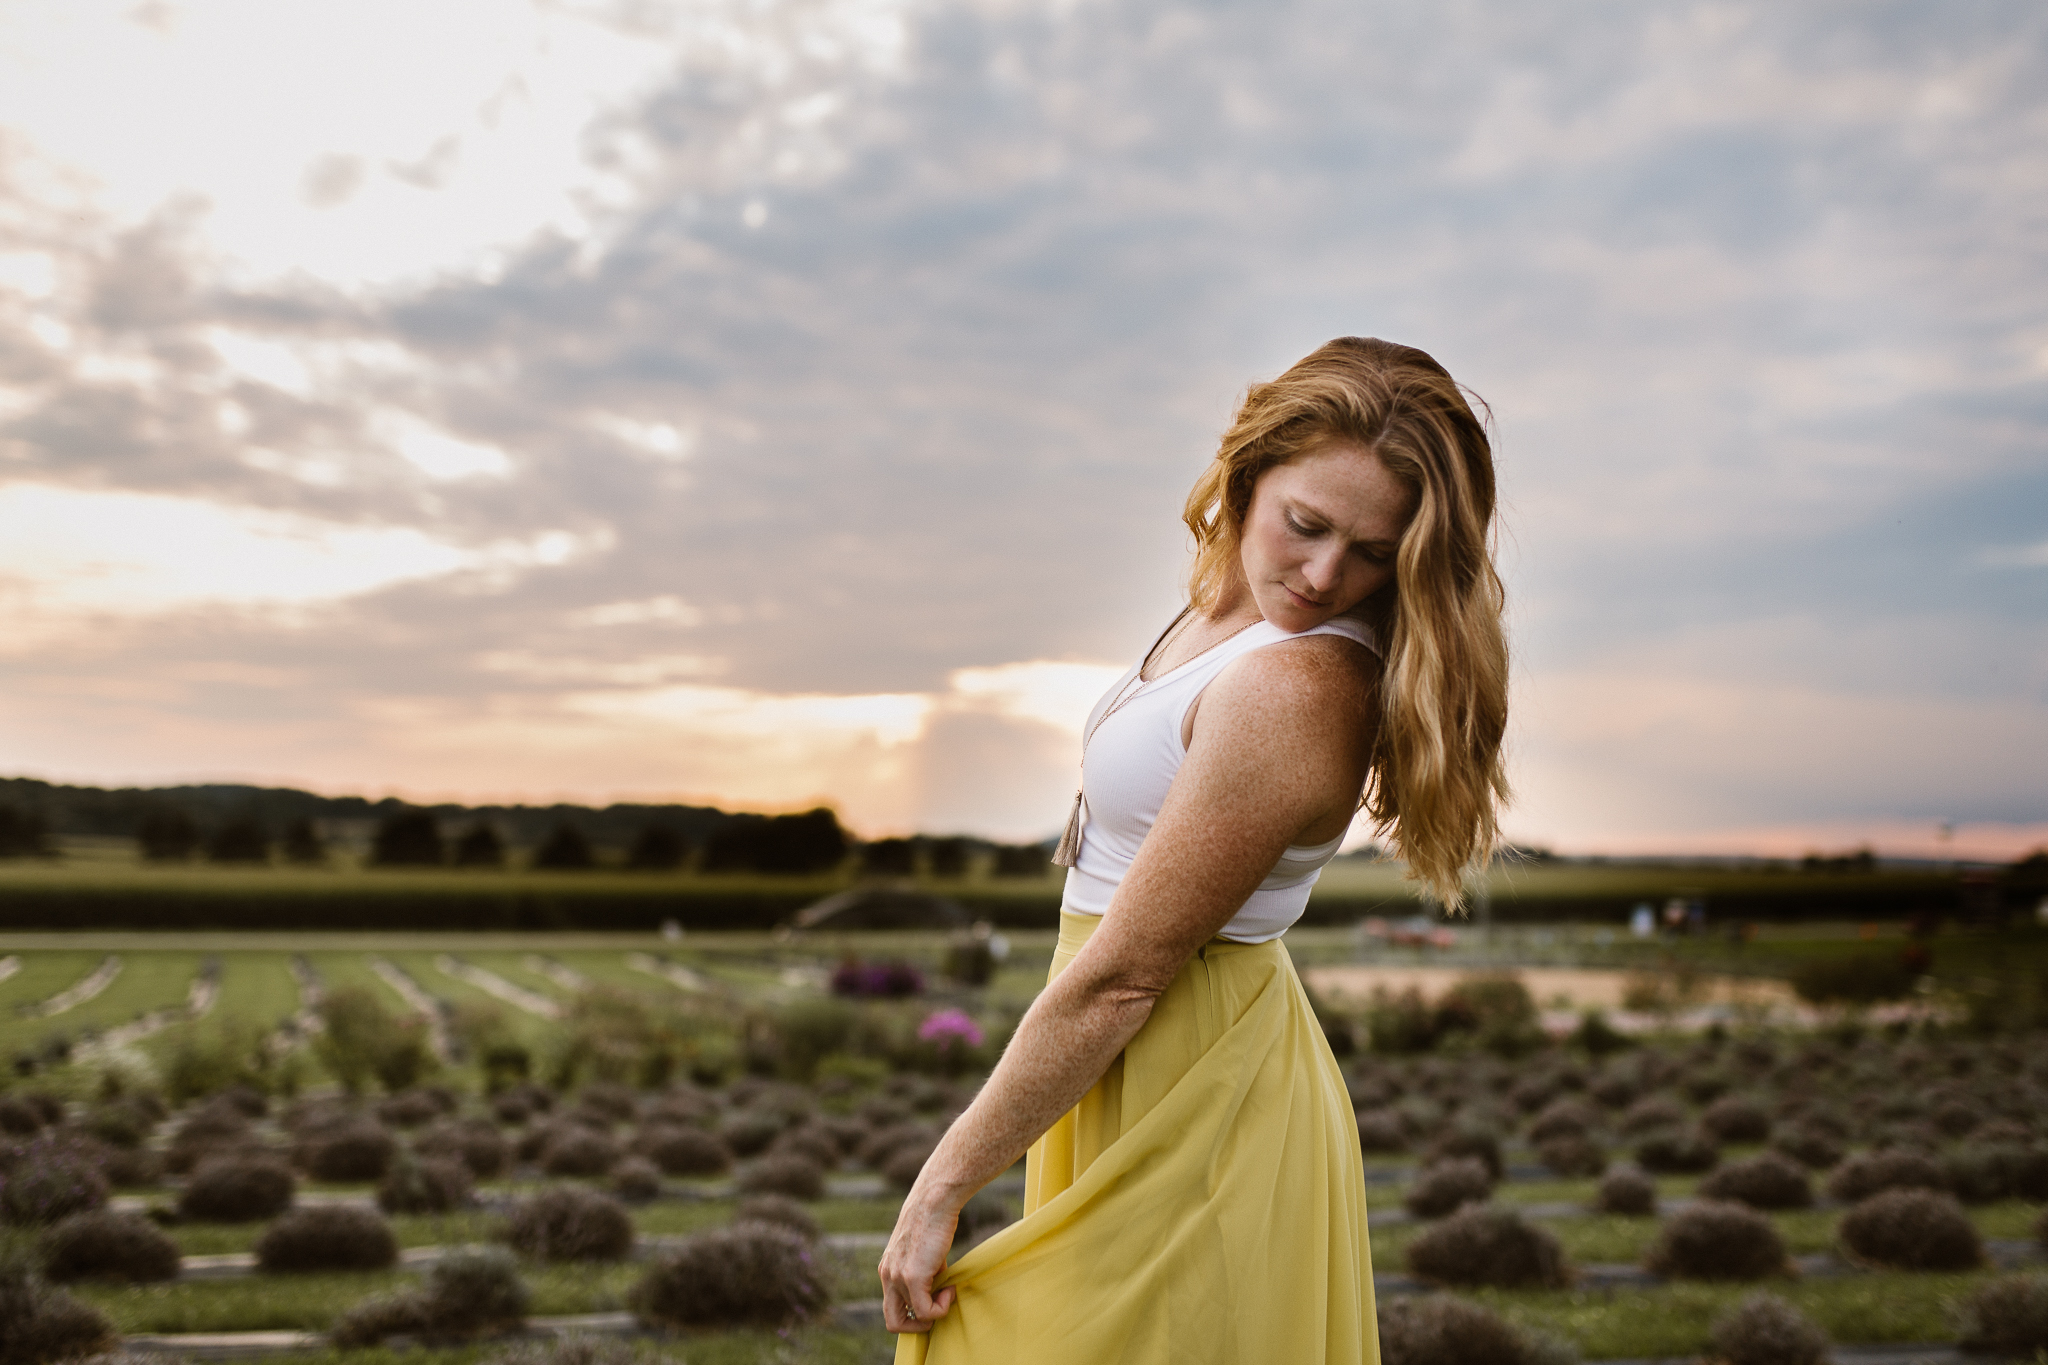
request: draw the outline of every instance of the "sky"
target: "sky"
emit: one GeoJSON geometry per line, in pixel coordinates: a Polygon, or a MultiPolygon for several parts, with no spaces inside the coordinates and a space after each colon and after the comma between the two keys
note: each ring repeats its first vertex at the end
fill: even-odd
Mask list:
{"type": "Polygon", "coordinates": [[[1044,837],[1065,818],[1086,708],[1174,612],[1188,555],[1178,508],[1245,390],[1335,335],[1377,335],[1428,349],[1492,409],[1514,664],[1509,834],[1563,851],[2012,856],[2048,839],[2048,9],[2007,3],[1241,0],[294,0],[12,0],[0,9],[0,771],[74,782],[252,781],[422,799],[686,799],[764,810],[832,803],[855,830],[1044,837]]]}

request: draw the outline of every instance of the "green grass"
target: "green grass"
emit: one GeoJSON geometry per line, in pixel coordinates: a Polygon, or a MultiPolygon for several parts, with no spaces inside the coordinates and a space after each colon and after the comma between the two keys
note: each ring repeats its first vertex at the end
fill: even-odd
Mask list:
{"type": "MultiPolygon", "coordinates": [[[[77,1291],[100,1307],[123,1333],[178,1333],[276,1330],[326,1331],[341,1313],[370,1296],[419,1285],[420,1276],[400,1270],[382,1272],[293,1275],[259,1275],[175,1281],[144,1287],[84,1283],[77,1291]]],[[[647,1270],[641,1262],[603,1264],[523,1264],[522,1273],[533,1291],[532,1313],[539,1317],[618,1311],[626,1307],[626,1294],[647,1270]]],[[[827,1251],[819,1256],[835,1300],[866,1299],[880,1296],[872,1255],[847,1256],[827,1251]]]]}
{"type": "MultiPolygon", "coordinates": [[[[185,950],[121,953],[122,970],[109,987],[94,998],[49,1018],[12,1015],[0,1019],[0,1053],[33,1047],[46,1038],[59,1035],[74,1039],[85,1033],[128,1022],[151,1010],[184,1004],[203,960],[201,953],[185,950]]],[[[63,953],[62,970],[38,975],[31,1001],[46,999],[90,974],[105,957],[104,953],[63,953]]],[[[30,975],[40,954],[24,953],[24,971],[9,986],[30,975]]]]}
{"type": "Polygon", "coordinates": [[[1707,1343],[1713,1319],[1759,1287],[1781,1295],[1843,1343],[1926,1342],[1953,1339],[1949,1306],[1981,1282],[1982,1276],[1883,1273],[1848,1277],[1724,1285],[1685,1283],[1635,1290],[1513,1291],[1481,1290],[1465,1295],[1523,1326],[1570,1342],[1586,1360],[1697,1356],[1707,1343]]]}

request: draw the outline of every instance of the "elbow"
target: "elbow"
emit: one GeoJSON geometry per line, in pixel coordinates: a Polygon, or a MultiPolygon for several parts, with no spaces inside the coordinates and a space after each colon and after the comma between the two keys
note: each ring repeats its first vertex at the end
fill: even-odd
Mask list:
{"type": "Polygon", "coordinates": [[[1118,972],[1093,983],[1087,994],[1089,999],[1117,1013],[1137,1012],[1141,1015],[1148,1014],[1169,986],[1171,978],[1157,980],[1153,974],[1138,972],[1118,972]]]}

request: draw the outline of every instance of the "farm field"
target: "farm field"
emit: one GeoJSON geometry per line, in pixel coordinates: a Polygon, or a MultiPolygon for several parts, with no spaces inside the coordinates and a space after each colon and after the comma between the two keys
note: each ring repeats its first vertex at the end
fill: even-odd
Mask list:
{"type": "MultiPolygon", "coordinates": [[[[381,933],[0,933],[0,1043],[12,1064],[0,1111],[15,1161],[104,1160],[119,1210],[155,1210],[177,1256],[251,1257],[287,1211],[229,1221],[184,1209],[201,1170],[281,1169],[301,1210],[340,1202],[381,1225],[405,1265],[279,1273],[198,1261],[169,1282],[71,1281],[71,1291],[123,1334],[330,1330],[377,1296],[429,1293],[439,1249],[506,1244],[526,1209],[573,1189],[618,1211],[626,1247],[587,1261],[527,1247],[511,1262],[531,1317],[596,1314],[628,1322],[652,1268],[704,1238],[742,1234],[747,1191],[788,1191],[813,1229],[816,1302],[852,1306],[788,1336],[746,1328],[689,1335],[688,1360],[888,1360],[891,1339],[861,1315],[878,1294],[872,1268],[907,1182],[1042,984],[1054,935],[1009,929],[996,962],[985,939],[921,932],[806,934],[381,933]],[[435,1162],[462,1168],[440,1208],[419,1207],[421,1176],[395,1196],[390,1182],[435,1162]],[[886,979],[903,994],[835,995],[831,982],[886,979]],[[926,1024],[951,1011],[957,1032],[926,1036],[926,1024]]],[[[2041,1033],[2000,1031],[1965,1011],[1883,1025],[1853,1008],[1826,1012],[1817,1031],[1720,1024],[1704,1032],[1544,1035],[1539,991],[1500,986],[1518,962],[1675,978],[1739,950],[1746,978],[1827,956],[1901,952],[1903,934],[1851,924],[1770,927],[1738,949],[1716,940],[1634,942],[1592,926],[1499,926],[1448,949],[1397,949],[1350,926],[1298,928],[1288,941],[1306,972],[1411,964],[1438,972],[1414,1002],[1331,998],[1327,1019],[1357,1102],[1373,1216],[1373,1264],[1384,1304],[1445,1292],[1595,1360],[1698,1355],[1718,1318],[1761,1285],[1840,1342],[1953,1341],[1960,1304],[2007,1272],[2041,1272],[2048,1177],[2048,1053],[2041,1033]],[[1795,1205],[1758,1211],[1782,1268],[1759,1279],[1656,1266],[1670,1228],[1772,1163],[1804,1188],[1795,1205]],[[1928,1184],[1977,1250],[1967,1268],[1900,1270],[1845,1242],[1844,1219],[1872,1195],[1869,1180],[1928,1184]],[[1569,1270],[1562,1283],[1521,1284],[1475,1249],[1449,1281],[1429,1250],[1460,1206],[1503,1211],[1569,1270]],[[1649,1167],[1654,1213],[1609,1212],[1603,1175],[1649,1167]]],[[[1990,961],[2039,962],[2038,934],[1933,939],[1932,1000],[1990,961]]],[[[48,1258],[48,1221],[12,1213],[0,1239],[17,1256],[48,1258]]],[[[977,1201],[982,1229],[1018,1214],[1019,1171],[977,1201]]],[[[485,1345],[409,1351],[407,1361],[490,1359],[485,1345]]],[[[386,1348],[366,1347],[333,1358],[376,1362],[386,1348]]]]}

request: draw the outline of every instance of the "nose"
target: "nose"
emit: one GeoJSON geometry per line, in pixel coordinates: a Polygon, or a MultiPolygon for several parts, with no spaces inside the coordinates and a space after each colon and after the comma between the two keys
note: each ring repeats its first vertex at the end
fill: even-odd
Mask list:
{"type": "Polygon", "coordinates": [[[1308,585],[1320,596],[1328,593],[1337,585],[1342,565],[1342,551],[1333,547],[1315,554],[1303,564],[1303,575],[1308,585]]]}

